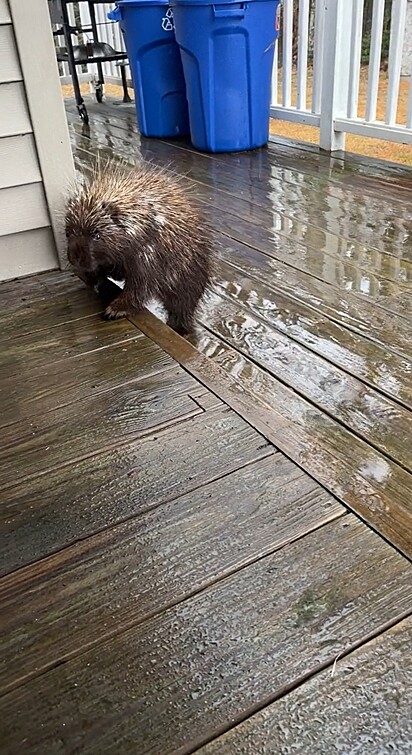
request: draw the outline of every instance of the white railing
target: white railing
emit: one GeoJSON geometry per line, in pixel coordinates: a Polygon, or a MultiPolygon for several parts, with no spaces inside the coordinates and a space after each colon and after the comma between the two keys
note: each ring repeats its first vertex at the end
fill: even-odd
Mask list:
{"type": "Polygon", "coordinates": [[[403,60],[410,61],[412,42],[412,0],[391,0],[391,17],[389,50],[387,62],[388,68],[385,101],[385,112],[378,117],[383,97],[381,64],[383,41],[385,0],[373,0],[366,88],[366,102],[363,113],[360,97],[361,57],[365,41],[363,33],[364,10],[367,0],[299,0],[283,0],[281,10],[281,27],[280,38],[276,48],[272,82],[271,117],[319,127],[319,145],[328,152],[345,148],[345,134],[349,133],[412,145],[412,77],[409,69],[409,94],[404,116],[397,117],[403,60]],[[311,93],[308,86],[309,78],[311,82],[311,93]]]}

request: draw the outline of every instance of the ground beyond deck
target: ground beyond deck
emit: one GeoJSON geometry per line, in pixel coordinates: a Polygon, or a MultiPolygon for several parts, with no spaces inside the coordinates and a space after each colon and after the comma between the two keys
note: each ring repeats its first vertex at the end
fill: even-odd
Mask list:
{"type": "Polygon", "coordinates": [[[406,205],[407,173],[372,174],[359,162],[350,173],[313,154],[271,150],[249,155],[207,157],[186,147],[139,140],[131,114],[94,107],[89,138],[69,111],[70,126],[78,165],[87,170],[97,146],[173,164],[173,170],[189,173],[220,234],[219,268],[214,290],[199,315],[197,336],[188,344],[149,313],[122,322],[103,323],[97,298],[69,273],[56,272],[1,285],[0,421],[2,428],[1,460],[0,587],[2,641],[0,651],[0,749],[2,753],[119,753],[167,755],[282,755],[288,753],[410,753],[412,737],[412,603],[410,299],[411,249],[406,205]],[[368,225],[389,214],[387,235],[376,242],[382,249],[367,246],[368,225]],[[287,184],[287,205],[278,183],[287,184]],[[348,214],[351,240],[343,233],[348,214]]]}

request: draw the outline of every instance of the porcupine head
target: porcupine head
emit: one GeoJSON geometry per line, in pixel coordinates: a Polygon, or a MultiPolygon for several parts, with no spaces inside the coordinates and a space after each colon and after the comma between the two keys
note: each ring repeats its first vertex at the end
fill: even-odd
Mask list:
{"type": "Polygon", "coordinates": [[[124,257],[127,252],[127,246],[135,243],[140,234],[144,235],[145,214],[143,205],[139,214],[139,209],[130,193],[131,188],[130,171],[114,169],[108,164],[105,169],[99,165],[88,179],[69,198],[66,209],[65,221],[68,244],[67,255],[70,263],[76,271],[91,276],[119,274],[120,279],[124,274],[124,257]],[[130,202],[133,201],[133,227],[130,226],[130,202]]]}

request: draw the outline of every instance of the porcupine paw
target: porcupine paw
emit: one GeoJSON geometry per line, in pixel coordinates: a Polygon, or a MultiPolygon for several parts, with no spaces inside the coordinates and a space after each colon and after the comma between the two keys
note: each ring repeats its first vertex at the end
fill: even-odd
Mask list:
{"type": "Polygon", "coordinates": [[[125,311],[116,307],[114,303],[106,308],[102,316],[104,320],[108,321],[113,320],[120,319],[126,317],[128,313],[125,311]]]}

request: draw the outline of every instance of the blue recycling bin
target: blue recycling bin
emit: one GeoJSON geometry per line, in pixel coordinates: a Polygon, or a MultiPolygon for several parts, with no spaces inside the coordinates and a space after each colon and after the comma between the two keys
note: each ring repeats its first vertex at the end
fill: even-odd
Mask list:
{"type": "Polygon", "coordinates": [[[140,132],[147,137],[178,137],[190,134],[185,82],[179,48],[175,40],[173,12],[166,0],[117,0],[116,8],[107,15],[111,20],[118,21],[123,34],[132,74],[137,120],[140,132]]]}
{"type": "Polygon", "coordinates": [[[275,44],[278,34],[278,13],[280,0],[247,0],[241,3],[230,0],[169,0],[173,8],[176,39],[181,52],[188,101],[191,138],[193,145],[199,150],[211,152],[229,152],[256,149],[266,144],[269,136],[269,118],[272,70],[275,44]]]}

